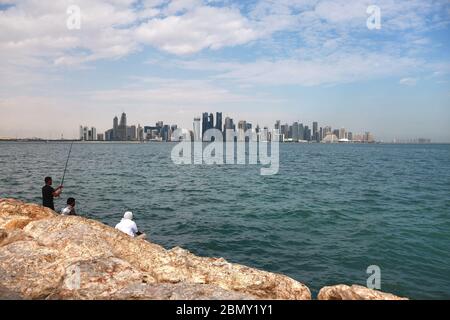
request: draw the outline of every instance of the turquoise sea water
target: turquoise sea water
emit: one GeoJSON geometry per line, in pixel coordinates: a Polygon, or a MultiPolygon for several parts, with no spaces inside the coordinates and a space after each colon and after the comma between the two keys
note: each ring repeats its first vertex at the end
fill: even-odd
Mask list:
{"type": "MultiPolygon", "coordinates": [[[[156,143],[152,144],[74,144],[67,174],[63,199],[56,200],[56,206],[61,207],[68,196],[77,198],[79,213],[112,225],[116,224],[125,210],[133,210],[139,227],[149,234],[151,240],[166,247],[181,246],[198,255],[223,257],[230,261],[288,275],[308,285],[315,295],[322,286],[341,283],[366,285],[366,267],[377,264],[381,269],[381,290],[417,299],[450,299],[450,145],[352,145],[280,144],[281,161],[279,175],[261,177],[258,166],[177,166],[171,162],[170,153],[174,144],[156,143]]],[[[46,175],[53,176],[55,185],[60,181],[69,147],[66,143],[0,143],[0,197],[10,197],[40,203],[43,180],[46,175]]]]}

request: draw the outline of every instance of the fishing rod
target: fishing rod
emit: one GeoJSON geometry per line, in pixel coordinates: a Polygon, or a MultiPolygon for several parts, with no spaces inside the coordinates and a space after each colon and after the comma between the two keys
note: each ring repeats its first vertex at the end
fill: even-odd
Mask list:
{"type": "Polygon", "coordinates": [[[72,147],[74,142],[72,141],[71,145],[70,146],[69,152],[66,162],[63,175],[62,180],[60,185],[63,186],[64,181],[67,167],[71,153],[72,147]]]}

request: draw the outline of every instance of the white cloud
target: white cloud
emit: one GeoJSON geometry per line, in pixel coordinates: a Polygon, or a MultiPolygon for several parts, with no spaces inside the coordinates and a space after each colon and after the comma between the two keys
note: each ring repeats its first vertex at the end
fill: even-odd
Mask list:
{"type": "Polygon", "coordinates": [[[136,32],[138,41],[160,48],[170,53],[177,54],[191,54],[207,48],[214,49],[218,49],[228,46],[233,46],[247,43],[258,38],[258,33],[252,29],[248,20],[241,15],[239,11],[227,8],[220,8],[204,6],[195,6],[192,10],[182,15],[169,16],[162,18],[151,20],[137,28],[136,32]]]}
{"type": "MultiPolygon", "coordinates": [[[[247,14],[240,12],[238,4],[219,6],[214,2],[198,0],[147,0],[139,2],[141,6],[136,6],[136,0],[78,0],[76,4],[82,9],[82,30],[72,31],[66,29],[66,8],[74,2],[67,0],[58,1],[48,0],[10,0],[15,6],[0,11],[0,59],[19,64],[36,63],[36,58],[46,63],[61,66],[95,61],[101,59],[114,59],[123,57],[138,50],[145,44],[176,55],[192,54],[205,49],[217,50],[224,47],[242,45],[258,40],[269,40],[274,33],[281,31],[297,32],[298,38],[313,49],[326,42],[330,45],[334,38],[349,38],[350,33],[365,31],[366,8],[372,1],[324,0],[301,0],[287,1],[259,0],[247,14]]],[[[438,1],[434,4],[416,0],[380,0],[376,3],[382,8],[383,32],[402,31],[413,33],[448,22],[448,6],[445,1],[438,1]]]]}
{"type": "Polygon", "coordinates": [[[415,86],[417,83],[418,79],[416,78],[407,77],[405,78],[400,79],[399,83],[403,85],[410,86],[415,86]]]}
{"type": "Polygon", "coordinates": [[[359,52],[351,52],[335,53],[324,57],[320,56],[306,59],[296,58],[283,59],[261,60],[249,63],[196,60],[179,61],[175,64],[180,68],[212,72],[211,79],[215,79],[220,82],[229,81],[248,86],[262,85],[267,86],[299,85],[303,86],[332,85],[351,82],[377,79],[385,76],[400,75],[407,73],[412,69],[420,70],[425,68],[423,61],[406,57],[384,54],[359,52]]]}

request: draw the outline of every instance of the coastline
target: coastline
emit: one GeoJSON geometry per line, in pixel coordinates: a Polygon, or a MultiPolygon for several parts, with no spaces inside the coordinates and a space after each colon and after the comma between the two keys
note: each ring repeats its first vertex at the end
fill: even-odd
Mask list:
{"type": "MultiPolygon", "coordinates": [[[[67,140],[55,139],[56,140],[48,139],[0,139],[0,143],[39,143],[44,144],[48,143],[63,144],[69,143],[80,144],[80,145],[85,144],[139,144],[163,144],[167,143],[172,144],[176,144],[180,142],[176,141],[84,141],[68,139],[67,140]]],[[[280,142],[281,145],[287,144],[288,145],[356,145],[416,145],[420,146],[427,145],[450,145],[450,142],[432,142],[428,143],[408,142],[387,142],[378,141],[369,143],[359,142],[345,142],[335,143],[313,142],[280,142]]],[[[209,143],[205,141],[204,143],[209,143]]]]}
{"type": "MultiPolygon", "coordinates": [[[[213,300],[228,299],[261,299],[312,300],[311,292],[306,285],[284,275],[268,272],[229,262],[222,258],[199,257],[182,248],[176,247],[169,250],[145,240],[134,239],[114,229],[99,222],[81,217],[59,215],[50,209],[12,199],[0,199],[0,270],[0,299],[11,297],[26,299],[152,299],[188,300],[207,299],[213,300]]],[[[359,286],[336,285],[322,288],[318,295],[318,300],[398,300],[404,298],[359,286]]]]}

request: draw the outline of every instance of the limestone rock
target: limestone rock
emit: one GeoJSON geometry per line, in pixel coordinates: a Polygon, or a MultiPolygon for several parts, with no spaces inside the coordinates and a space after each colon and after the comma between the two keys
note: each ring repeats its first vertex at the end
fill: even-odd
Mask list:
{"type": "Polygon", "coordinates": [[[340,285],[331,286],[325,287],[321,289],[318,295],[318,300],[408,300],[408,299],[396,296],[392,294],[379,291],[367,288],[362,286],[356,285],[349,286],[340,284],[340,285]]]}
{"type": "Polygon", "coordinates": [[[50,209],[42,207],[38,205],[34,204],[25,204],[19,201],[11,199],[0,199],[0,228],[7,230],[21,229],[26,226],[30,222],[36,220],[43,219],[55,216],[57,214],[50,209]]]}
{"type": "Polygon", "coordinates": [[[165,249],[161,246],[133,238],[99,222],[75,216],[61,216],[49,209],[11,199],[0,199],[0,296],[11,297],[17,296],[24,299],[311,299],[310,290],[304,285],[286,276],[258,270],[237,264],[232,264],[221,258],[198,257],[181,248],[165,249]]]}
{"type": "Polygon", "coordinates": [[[181,300],[252,300],[256,298],[253,296],[223,289],[215,285],[208,284],[176,283],[178,284],[165,283],[163,284],[134,284],[115,292],[112,298],[117,299],[148,299],[181,300]]]}

